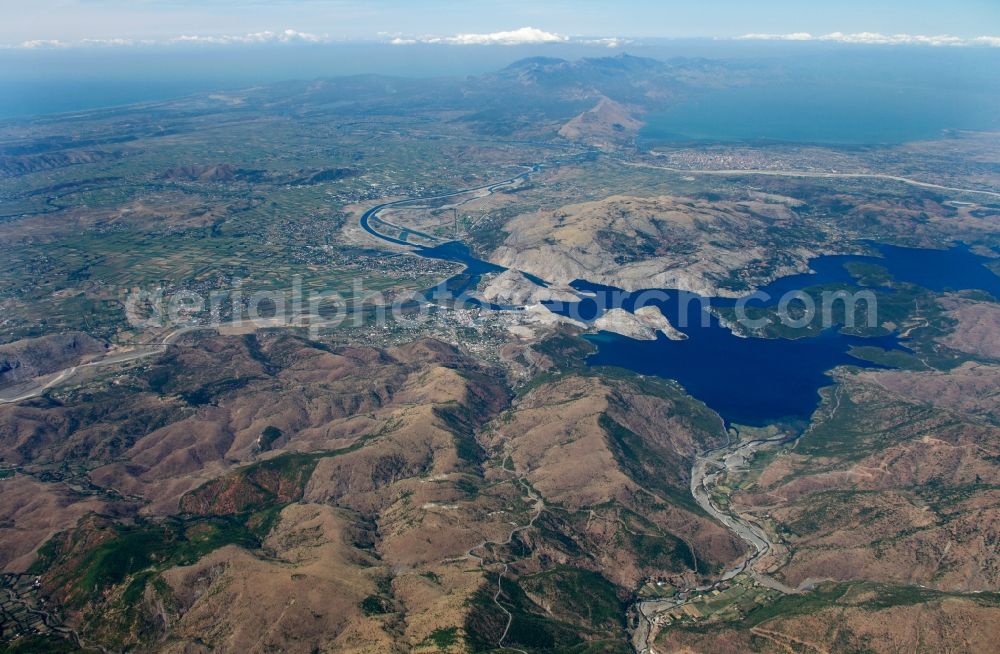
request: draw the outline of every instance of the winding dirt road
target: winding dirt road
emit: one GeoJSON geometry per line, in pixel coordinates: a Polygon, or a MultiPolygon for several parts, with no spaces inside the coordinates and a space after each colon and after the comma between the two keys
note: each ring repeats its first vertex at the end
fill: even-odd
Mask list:
{"type": "MultiPolygon", "coordinates": [[[[517,533],[530,529],[545,509],[544,499],[533,490],[523,477],[518,476],[513,479],[524,489],[526,495],[534,504],[534,512],[531,518],[526,524],[514,527],[504,541],[489,541],[485,540],[468,550],[467,557],[477,559],[480,567],[485,570],[486,564],[482,556],[475,554],[476,550],[483,549],[488,545],[505,546],[510,544],[517,533]]],[[[497,647],[501,649],[508,649],[525,654],[529,654],[523,650],[503,645],[512,624],[513,616],[507,608],[498,600],[502,592],[502,580],[508,571],[510,565],[506,562],[502,562],[502,567],[497,577],[497,589],[493,597],[493,601],[507,617],[506,625],[497,643],[497,647]]],[[[503,467],[505,471],[516,475],[515,471],[503,467]]]]}

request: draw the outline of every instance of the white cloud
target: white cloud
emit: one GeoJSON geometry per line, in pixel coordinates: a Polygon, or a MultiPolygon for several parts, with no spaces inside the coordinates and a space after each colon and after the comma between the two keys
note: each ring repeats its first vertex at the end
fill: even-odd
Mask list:
{"type": "Polygon", "coordinates": [[[57,40],[30,40],[21,43],[18,47],[27,49],[48,48],[57,48],[68,47],[72,44],[57,40]]]}
{"type": "Polygon", "coordinates": [[[899,34],[887,35],[875,32],[867,32],[849,33],[835,32],[823,35],[814,35],[804,32],[783,34],[767,34],[753,33],[737,37],[738,40],[804,41],[819,41],[855,44],[882,45],[919,45],[942,46],[969,46],[974,45],[1000,47],[1000,37],[983,36],[970,39],[948,35],[921,35],[899,34]]]}
{"type": "MultiPolygon", "coordinates": [[[[245,34],[212,35],[186,34],[158,40],[138,40],[122,38],[98,39],[83,39],[71,42],[52,40],[34,40],[24,42],[17,46],[6,46],[25,48],[50,48],[151,45],[218,45],[284,43],[324,43],[332,40],[327,36],[287,29],[275,32],[267,30],[245,34]]],[[[397,33],[379,33],[379,38],[388,39],[387,43],[394,45],[408,45],[420,43],[462,45],[505,45],[562,43],[570,41],[568,37],[531,27],[525,27],[514,30],[489,33],[463,33],[450,36],[433,36],[413,37],[397,33]]],[[[628,41],[610,38],[579,42],[605,45],[614,48],[628,41]]]]}
{"type": "Polygon", "coordinates": [[[902,34],[888,35],[871,32],[865,32],[849,34],[835,32],[818,38],[822,40],[852,43],[886,45],[909,45],[913,44],[926,45],[966,45],[967,41],[958,37],[947,35],[939,35],[931,36],[902,34]]]}
{"type": "Polygon", "coordinates": [[[43,48],[104,47],[149,45],[179,45],[183,44],[206,45],[253,44],[276,43],[320,43],[329,41],[328,37],[290,29],[274,32],[268,30],[240,35],[182,35],[160,40],[138,40],[123,38],[88,38],[70,42],[55,40],[31,40],[12,47],[30,49],[43,48]]]}
{"type": "Polygon", "coordinates": [[[466,33],[445,38],[444,42],[461,45],[507,45],[553,43],[568,41],[567,37],[531,27],[524,27],[510,31],[502,31],[484,34],[466,33]]]}
{"type": "Polygon", "coordinates": [[[739,40],[767,40],[790,41],[808,41],[814,39],[810,33],[801,33],[777,34],[753,33],[744,35],[736,38],[739,40]]]}
{"type": "MultiPolygon", "coordinates": [[[[284,43],[326,43],[332,41],[328,36],[288,29],[281,31],[261,31],[244,34],[202,35],[182,35],[157,40],[120,38],[88,38],[72,41],[49,39],[36,39],[5,47],[31,49],[85,47],[114,47],[160,45],[216,45],[284,43]]],[[[485,33],[461,33],[450,36],[413,36],[397,33],[378,33],[385,43],[402,46],[422,43],[454,45],[513,45],[563,43],[568,42],[617,48],[633,42],[619,37],[570,37],[532,27],[523,27],[514,30],[485,33]]],[[[877,32],[833,33],[817,35],[806,32],[787,33],[750,33],[735,38],[739,40],[806,42],[833,42],[849,44],[890,45],[967,46],[1000,47],[1000,36],[982,36],[967,38],[945,35],[882,34],[877,32]]]]}
{"type": "Polygon", "coordinates": [[[569,41],[568,37],[531,27],[523,27],[515,30],[486,33],[462,33],[451,36],[440,36],[408,37],[397,36],[388,42],[395,45],[408,45],[418,43],[460,45],[510,45],[560,43],[569,41]]]}
{"type": "Polygon", "coordinates": [[[634,42],[632,40],[615,37],[606,37],[608,38],[584,39],[574,39],[575,42],[592,45],[602,45],[608,48],[614,49],[634,42]]]}
{"type": "Polygon", "coordinates": [[[114,38],[110,39],[84,39],[79,42],[80,45],[89,46],[128,46],[140,44],[151,44],[154,42],[148,41],[136,41],[132,39],[114,38]]]}
{"type": "Polygon", "coordinates": [[[300,32],[292,29],[287,29],[281,32],[264,31],[241,35],[206,36],[196,35],[183,35],[170,39],[168,43],[213,44],[219,45],[230,44],[284,43],[296,42],[315,43],[326,41],[326,37],[304,32],[300,32]]]}

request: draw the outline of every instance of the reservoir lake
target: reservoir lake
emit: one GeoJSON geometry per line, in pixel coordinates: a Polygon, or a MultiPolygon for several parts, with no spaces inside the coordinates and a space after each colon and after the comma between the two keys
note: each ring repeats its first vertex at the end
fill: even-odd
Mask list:
{"type": "MultiPolygon", "coordinates": [[[[664,291],[671,299],[651,302],[688,338],[674,341],[659,334],[656,341],[641,341],[606,332],[584,337],[598,348],[587,360],[588,365],[616,366],[677,381],[693,396],[705,402],[728,423],[758,426],[773,422],[807,420],[820,402],[819,389],[832,383],[827,371],[842,364],[871,368],[882,366],[851,356],[850,349],[857,346],[876,346],[886,350],[906,348],[895,334],[868,338],[840,333],[836,325],[817,335],[795,339],[738,337],[699,302],[680,303],[675,291],[664,291]]],[[[961,243],[949,249],[941,250],[874,245],[881,256],[824,256],[809,262],[813,272],[785,277],[759,289],[772,298],[770,302],[753,302],[759,306],[773,306],[783,293],[822,284],[856,284],[844,264],[854,262],[873,263],[883,267],[896,282],[912,283],[934,291],[979,289],[1000,299],[1000,278],[984,265],[991,260],[973,253],[961,243]]],[[[594,317],[610,307],[599,307],[593,298],[573,310],[585,317],[594,317]]],[[[611,289],[578,281],[573,287],[598,294],[611,289]]],[[[621,296],[620,307],[629,310],[642,291],[621,296]]],[[[732,306],[736,300],[711,297],[711,306],[732,306]]]]}

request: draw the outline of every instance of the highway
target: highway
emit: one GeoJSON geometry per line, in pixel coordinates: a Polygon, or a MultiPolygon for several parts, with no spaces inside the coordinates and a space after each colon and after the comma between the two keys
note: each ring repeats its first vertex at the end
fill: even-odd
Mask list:
{"type": "Polygon", "coordinates": [[[493,193],[496,189],[513,183],[541,169],[541,165],[534,165],[528,170],[508,179],[479,186],[426,197],[407,198],[377,205],[364,212],[359,221],[360,226],[368,233],[382,240],[398,245],[414,246],[414,244],[405,239],[401,239],[385,235],[373,228],[370,223],[373,218],[386,225],[408,235],[416,235],[434,242],[442,242],[440,238],[421,232],[389,223],[378,216],[380,212],[387,208],[419,202],[426,202],[443,199],[480,191],[486,191],[487,195],[493,193]]]}
{"type": "Polygon", "coordinates": [[[173,331],[166,335],[159,344],[142,349],[126,352],[113,353],[96,360],[69,367],[54,373],[52,378],[40,384],[25,391],[0,391],[0,405],[20,402],[43,394],[46,390],[65,382],[73,377],[79,371],[90,368],[99,368],[141,359],[164,353],[168,346],[184,334],[194,331],[215,328],[206,326],[187,326],[173,331]]]}
{"type": "Polygon", "coordinates": [[[995,198],[1000,198],[1000,192],[954,187],[916,180],[905,177],[879,173],[822,172],[818,171],[774,170],[752,169],[690,169],[618,160],[622,164],[628,166],[662,170],[680,174],[699,175],[742,176],[770,176],[804,178],[872,179],[898,182],[918,187],[955,192],[984,195],[995,198]]]}

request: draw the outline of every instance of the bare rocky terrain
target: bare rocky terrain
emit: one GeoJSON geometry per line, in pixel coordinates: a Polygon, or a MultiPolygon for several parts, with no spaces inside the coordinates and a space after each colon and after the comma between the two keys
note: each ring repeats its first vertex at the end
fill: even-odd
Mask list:
{"type": "Polygon", "coordinates": [[[513,398],[502,376],[440,341],[424,340],[387,350],[359,347],[327,348],[287,335],[228,337],[192,335],[144,367],[35,400],[0,407],[0,454],[15,474],[2,482],[8,502],[1,534],[7,571],[40,574],[40,592],[61,609],[60,620],[86,643],[160,651],[236,651],[261,644],[286,650],[421,651],[448,635],[470,642],[495,642],[499,607],[486,595],[502,566],[522,619],[539,620],[539,629],[564,642],[625,637],[620,608],[634,588],[651,575],[698,580],[741,555],[741,544],[700,512],[686,493],[692,456],[722,439],[718,419],[672,384],[628,377],[612,380],[574,373],[513,398]],[[594,614],[573,605],[554,579],[595,579],[594,614]],[[510,529],[529,523],[538,527],[522,533],[510,529]]]}
{"type": "Polygon", "coordinates": [[[628,107],[607,98],[603,96],[594,107],[576,116],[560,128],[558,132],[559,136],[574,141],[580,141],[604,150],[614,150],[634,141],[643,123],[634,117],[628,107]]]}
{"type": "MultiPolygon", "coordinates": [[[[735,496],[736,502],[756,515],[766,514],[790,549],[789,560],[779,575],[792,587],[814,579],[857,580],[916,585],[956,592],[1000,591],[1000,563],[991,544],[997,542],[997,487],[1000,477],[996,456],[1000,433],[993,410],[979,418],[971,404],[968,365],[947,373],[908,373],[880,371],[845,377],[829,397],[829,419],[761,469],[753,484],[735,496]]],[[[996,384],[986,381],[982,391],[992,396],[996,384]]],[[[984,403],[995,410],[997,400],[992,397],[984,403]]],[[[996,371],[983,366],[989,375],[996,371]]]]}
{"type": "Polygon", "coordinates": [[[498,263],[531,273],[546,280],[561,284],[580,279],[630,290],[649,288],[676,288],[711,295],[732,295],[721,284],[735,271],[756,265],[776,275],[805,270],[805,262],[817,252],[801,249],[775,251],[765,245],[774,226],[793,219],[794,200],[782,198],[745,203],[726,203],[667,196],[651,197],[613,196],[597,201],[563,206],[556,210],[522,214],[508,222],[504,229],[509,235],[490,257],[498,263]]]}
{"type": "Polygon", "coordinates": [[[79,363],[85,356],[104,353],[106,345],[85,333],[76,332],[64,334],[55,334],[32,339],[26,339],[8,344],[0,345],[0,388],[26,381],[79,363]]]}
{"type": "Polygon", "coordinates": [[[948,297],[942,304],[957,322],[956,328],[942,342],[951,348],[990,360],[1000,360],[1000,307],[996,303],[965,301],[948,297]]]}
{"type": "MultiPolygon", "coordinates": [[[[813,415],[778,416],[764,425],[730,424],[674,381],[586,363],[610,333],[676,348],[684,337],[656,307],[610,310],[588,324],[551,312],[545,303],[580,301],[575,279],[627,289],[668,288],[734,298],[782,276],[804,272],[820,254],[872,253],[875,243],[940,248],[961,240],[998,274],[997,134],[961,132],[914,144],[864,146],[776,143],[644,143],[643,121],[687,98],[753,82],[757,66],[698,59],[659,61],[624,55],[571,61],[539,56],[466,79],[418,80],[371,75],[297,82],[0,125],[0,388],[0,652],[267,652],[609,654],[772,652],[983,652],[996,650],[1000,597],[1000,309],[984,288],[931,289],[896,279],[875,261],[847,268],[837,284],[876,292],[882,314],[875,326],[843,329],[899,348],[855,346],[848,364],[831,371],[813,415]],[[292,285],[357,300],[346,323],[321,329],[314,338],[276,318],[263,327],[237,319],[213,331],[204,310],[189,331],[167,321],[143,330],[125,316],[125,294],[276,290],[279,300],[292,285]],[[505,310],[408,297],[443,280],[505,310]],[[508,267],[477,276],[443,253],[456,238],[476,257],[508,267]],[[375,322],[382,298],[428,314],[425,323],[375,322]],[[378,229],[366,232],[361,217],[374,210],[378,229]]],[[[783,330],[780,324],[746,338],[824,337],[783,330]]]]}

